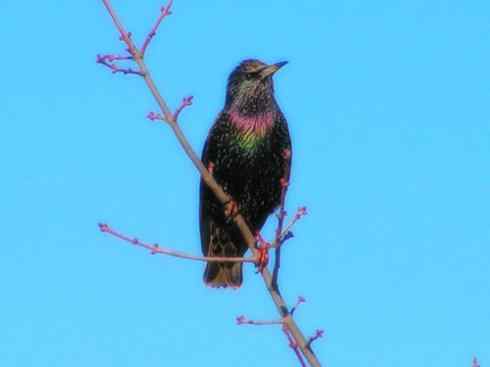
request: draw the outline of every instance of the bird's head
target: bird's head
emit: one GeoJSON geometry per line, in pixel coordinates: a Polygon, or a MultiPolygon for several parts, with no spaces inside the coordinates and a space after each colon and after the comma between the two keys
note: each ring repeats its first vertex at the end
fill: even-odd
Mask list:
{"type": "Polygon", "coordinates": [[[272,75],[288,62],[281,62],[274,64],[268,65],[258,60],[252,59],[248,59],[240,63],[232,72],[229,77],[227,89],[226,106],[228,109],[233,108],[237,110],[241,113],[247,115],[263,112],[275,107],[274,93],[272,75]]]}

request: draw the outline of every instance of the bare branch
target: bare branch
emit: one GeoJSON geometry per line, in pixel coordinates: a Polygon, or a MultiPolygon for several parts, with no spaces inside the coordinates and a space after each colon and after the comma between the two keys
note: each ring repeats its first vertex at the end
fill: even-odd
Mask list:
{"type": "MultiPolygon", "coordinates": [[[[161,95],[143,59],[142,55],[133,42],[129,33],[127,33],[122,23],[110,3],[110,0],[102,0],[120,35],[120,39],[127,45],[127,50],[139,67],[139,71],[143,77],[150,91],[160,108],[161,112],[161,119],[167,122],[172,129],[176,137],[186,154],[198,170],[203,180],[221,203],[225,204],[232,199],[215,180],[208,170],[204,166],[188,142],[178,124],[176,123],[174,115],[161,95]]],[[[307,347],[307,342],[305,337],[290,314],[286,303],[278,291],[272,285],[272,275],[265,266],[260,272],[266,287],[288,331],[288,337],[292,338],[311,366],[316,367],[320,366],[320,363],[310,348],[307,347]]],[[[241,215],[239,214],[233,217],[234,222],[243,235],[244,240],[254,256],[256,258],[258,250],[254,247],[256,243],[254,235],[241,215]]]]}
{"type": "Polygon", "coordinates": [[[150,255],[162,254],[185,259],[208,262],[233,262],[256,263],[258,259],[251,257],[247,258],[243,257],[212,257],[191,255],[184,252],[174,250],[162,247],[157,244],[149,244],[142,241],[137,238],[132,238],[116,231],[106,224],[100,223],[99,226],[100,231],[111,235],[127,242],[135,246],[144,248],[150,251],[150,255]]]}

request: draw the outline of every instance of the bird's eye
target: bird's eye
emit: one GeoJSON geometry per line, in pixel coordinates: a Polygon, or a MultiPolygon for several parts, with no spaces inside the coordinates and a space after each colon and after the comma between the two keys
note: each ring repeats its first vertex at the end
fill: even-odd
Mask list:
{"type": "Polygon", "coordinates": [[[245,72],[245,78],[248,80],[254,79],[253,78],[255,74],[252,72],[247,72],[246,74],[245,72]]]}

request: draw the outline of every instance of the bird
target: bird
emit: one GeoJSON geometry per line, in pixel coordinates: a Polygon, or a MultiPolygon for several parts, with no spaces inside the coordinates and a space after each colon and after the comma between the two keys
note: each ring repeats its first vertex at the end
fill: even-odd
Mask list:
{"type": "MultiPolygon", "coordinates": [[[[232,197],[237,212],[241,214],[253,233],[257,233],[263,226],[267,218],[280,204],[282,187],[281,179],[289,180],[291,160],[291,142],[288,124],[274,96],[273,75],[288,62],[281,62],[269,65],[257,59],[245,59],[229,75],[224,106],[210,129],[202,151],[202,162],[225,192],[232,197]]],[[[243,257],[248,248],[239,229],[230,218],[233,214],[233,210],[228,210],[218,200],[201,178],[199,214],[201,245],[204,256],[243,257]]],[[[239,288],[242,283],[242,262],[207,262],[203,277],[204,283],[212,288],[239,288]]]]}

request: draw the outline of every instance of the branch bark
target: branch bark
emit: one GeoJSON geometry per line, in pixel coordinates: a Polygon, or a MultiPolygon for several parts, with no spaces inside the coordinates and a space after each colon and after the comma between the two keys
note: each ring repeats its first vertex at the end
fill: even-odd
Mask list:
{"type": "MultiPolygon", "coordinates": [[[[115,25],[118,30],[122,40],[127,46],[129,52],[138,66],[147,86],[157,103],[161,111],[163,119],[168,123],[184,151],[199,172],[204,181],[216,196],[221,203],[225,204],[232,199],[213,178],[189,144],[168,105],[161,95],[154,81],[148,68],[145,63],[141,52],[136,46],[116,13],[109,0],[102,0],[115,25]]],[[[285,326],[298,347],[311,366],[316,367],[320,366],[320,363],[308,344],[307,340],[290,313],[285,301],[277,290],[273,287],[271,274],[267,268],[263,268],[260,272],[265,286],[269,293],[285,326]]],[[[256,242],[255,237],[250,230],[242,216],[239,214],[234,217],[234,222],[241,232],[254,257],[257,256],[256,242]]]]}

